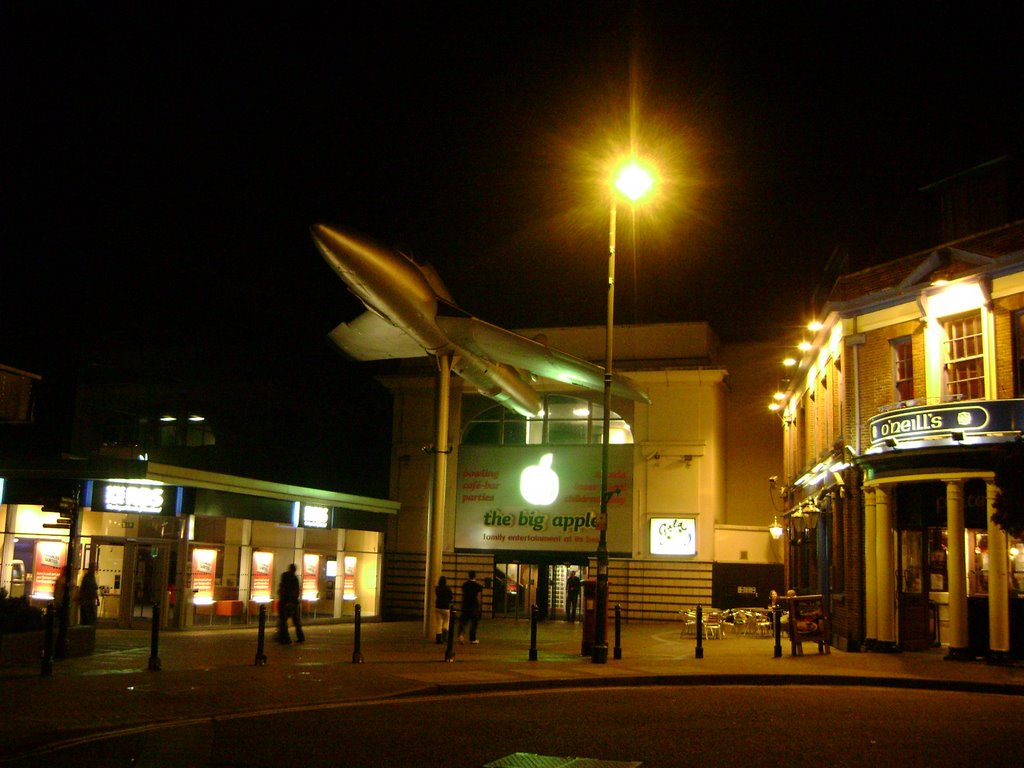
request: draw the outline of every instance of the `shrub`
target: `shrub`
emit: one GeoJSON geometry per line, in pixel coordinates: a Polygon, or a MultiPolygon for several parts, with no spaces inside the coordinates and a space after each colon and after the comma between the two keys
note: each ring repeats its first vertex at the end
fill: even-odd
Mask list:
{"type": "Polygon", "coordinates": [[[43,628],[43,614],[41,610],[29,604],[27,597],[9,598],[0,600],[0,633],[13,633],[39,630],[43,628]]]}

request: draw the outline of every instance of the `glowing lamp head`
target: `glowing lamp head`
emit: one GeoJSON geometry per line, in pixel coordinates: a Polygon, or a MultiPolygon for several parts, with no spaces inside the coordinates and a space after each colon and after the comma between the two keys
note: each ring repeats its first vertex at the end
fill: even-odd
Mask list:
{"type": "Polygon", "coordinates": [[[654,178],[651,172],[633,160],[623,167],[616,176],[614,183],[615,189],[631,201],[636,202],[649,193],[654,183],[654,178]]]}

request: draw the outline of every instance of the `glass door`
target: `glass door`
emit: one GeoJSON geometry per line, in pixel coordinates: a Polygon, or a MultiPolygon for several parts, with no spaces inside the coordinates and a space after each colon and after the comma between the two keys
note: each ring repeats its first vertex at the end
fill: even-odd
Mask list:
{"type": "Polygon", "coordinates": [[[127,596],[122,599],[121,605],[128,610],[128,623],[134,627],[151,626],[154,605],[160,605],[161,626],[166,626],[168,617],[168,579],[170,570],[170,547],[165,543],[134,542],[127,545],[124,566],[125,572],[131,574],[130,584],[124,584],[122,592],[127,596]]]}
{"type": "Polygon", "coordinates": [[[925,533],[919,529],[899,531],[899,591],[898,598],[900,647],[905,650],[925,650],[932,644],[929,623],[929,606],[928,587],[925,581],[927,574],[925,567],[925,533]]]}

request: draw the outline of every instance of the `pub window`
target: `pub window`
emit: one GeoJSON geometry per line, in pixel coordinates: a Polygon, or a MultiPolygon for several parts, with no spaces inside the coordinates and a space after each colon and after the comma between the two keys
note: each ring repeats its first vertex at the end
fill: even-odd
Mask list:
{"type": "Polygon", "coordinates": [[[982,328],[980,312],[949,319],[943,323],[946,337],[946,360],[945,364],[946,400],[962,400],[979,399],[984,397],[985,385],[982,328]]]}
{"type": "Polygon", "coordinates": [[[1015,397],[1024,397],[1024,310],[1019,310],[1013,314],[1013,344],[1015,367],[1015,379],[1014,383],[1015,391],[1015,397]]]}
{"type": "Polygon", "coordinates": [[[893,378],[896,401],[901,402],[912,400],[914,396],[913,372],[912,342],[911,337],[907,336],[890,341],[892,356],[893,378]]]}

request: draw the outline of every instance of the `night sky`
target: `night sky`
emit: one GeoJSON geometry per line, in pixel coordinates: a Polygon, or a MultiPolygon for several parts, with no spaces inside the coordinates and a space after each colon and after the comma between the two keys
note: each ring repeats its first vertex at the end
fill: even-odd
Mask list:
{"type": "Polygon", "coordinates": [[[460,305],[486,320],[508,327],[603,324],[609,201],[602,177],[612,153],[634,146],[657,162],[663,176],[659,197],[636,213],[620,205],[617,322],[708,321],[725,340],[787,338],[806,318],[826,260],[836,247],[846,248],[854,269],[939,242],[937,208],[920,187],[1020,148],[1024,130],[1024,28],[1004,3],[899,3],[897,10],[870,3],[741,2],[527,3],[377,3],[371,12],[342,3],[80,3],[4,2],[0,8],[2,198],[0,340],[3,363],[41,372],[79,342],[135,341],[193,347],[205,367],[225,344],[254,368],[359,379],[363,371],[325,350],[324,334],[362,311],[311,245],[307,227],[320,220],[366,235],[435,265],[460,305]]]}

